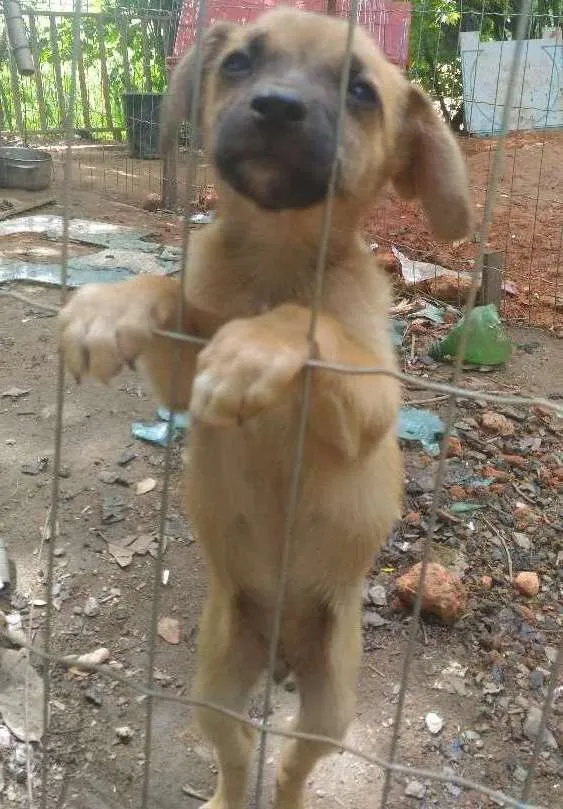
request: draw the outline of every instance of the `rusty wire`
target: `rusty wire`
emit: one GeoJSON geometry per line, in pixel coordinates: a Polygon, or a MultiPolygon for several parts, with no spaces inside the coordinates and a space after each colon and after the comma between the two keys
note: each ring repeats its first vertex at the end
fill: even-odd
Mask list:
{"type": "MultiPolygon", "coordinates": [[[[48,653],[36,645],[8,636],[12,643],[26,649],[40,659],[63,667],[98,674],[144,697],[149,697],[184,707],[195,708],[203,708],[216,712],[253,729],[285,739],[296,739],[329,744],[335,751],[345,752],[384,770],[390,770],[397,773],[431,779],[445,784],[452,784],[479,792],[497,801],[518,809],[552,809],[536,804],[526,803],[471,779],[446,771],[434,771],[403,764],[390,762],[377,755],[365,752],[343,741],[320,735],[299,732],[269,725],[263,720],[257,720],[233,710],[211,702],[190,697],[183,697],[158,688],[148,689],[143,685],[128,677],[115,671],[107,665],[99,665],[83,662],[75,655],[62,656],[48,653]]],[[[557,682],[557,660],[551,667],[550,682],[557,682]]],[[[1,639],[4,631],[0,630],[1,639]]]]}
{"type": "MultiPolygon", "coordinates": [[[[189,213],[191,209],[197,168],[197,157],[196,146],[198,141],[200,96],[203,65],[203,36],[206,6],[206,0],[199,0],[197,6],[197,35],[194,47],[195,65],[194,87],[190,101],[190,146],[187,170],[187,199],[183,238],[183,257],[180,274],[180,287],[183,292],[188,263],[189,243],[189,213]]],[[[173,401],[169,404],[171,409],[168,425],[164,464],[163,483],[157,540],[157,551],[154,568],[148,656],[148,672],[147,685],[150,690],[154,685],[154,671],[156,651],[158,615],[165,543],[165,536],[168,513],[172,457],[174,422],[173,401]]],[[[146,710],[143,779],[141,802],[141,809],[147,809],[150,789],[150,768],[152,751],[153,699],[148,696],[146,710]]],[[[173,342],[172,359],[170,366],[170,390],[174,390],[174,380],[178,380],[181,369],[181,345],[173,342]]],[[[184,294],[179,294],[176,316],[176,332],[181,331],[185,305],[184,294]]]]}
{"type": "MultiPolygon", "coordinates": [[[[532,0],[522,0],[516,38],[516,44],[506,91],[500,136],[494,154],[489,180],[479,241],[479,253],[472,272],[471,285],[463,312],[464,318],[451,383],[457,386],[461,377],[468,336],[468,316],[475,305],[484,262],[485,248],[493,215],[494,205],[504,161],[504,141],[508,131],[509,119],[524,43],[524,37],[531,13],[532,0]]],[[[457,395],[452,393],[448,402],[439,460],[434,480],[434,494],[431,505],[427,533],[424,543],[420,575],[414,605],[407,648],[402,668],[400,688],[394,720],[389,756],[391,763],[395,760],[401,732],[401,723],[422,606],[425,577],[431,557],[432,544],[437,525],[441,497],[445,480],[448,441],[453,428],[457,407],[457,395]]],[[[391,770],[386,769],[381,808],[386,808],[391,787],[391,770]]]]}
{"type": "MultiPolygon", "coordinates": [[[[52,636],[54,567],[54,549],[58,523],[59,487],[62,446],[62,431],[64,400],[65,368],[63,355],[59,352],[57,374],[54,448],[53,469],[51,481],[51,503],[49,515],[49,525],[51,540],[48,546],[47,574],[46,579],[47,597],[44,646],[46,652],[50,652],[52,636]]],[[[81,0],[73,0],[74,16],[73,20],[72,63],[70,85],[65,124],[67,146],[64,170],[63,199],[63,220],[60,283],[61,291],[61,305],[66,300],[69,253],[69,226],[71,211],[70,186],[72,167],[72,140],[74,124],[77,67],[80,44],[81,0]]],[[[51,676],[50,661],[46,658],[43,664],[44,701],[43,706],[43,721],[44,737],[41,779],[41,809],[47,809],[48,792],[49,754],[48,744],[49,708],[51,689],[51,676]]],[[[26,778],[30,779],[29,766],[26,778]]]]}
{"type": "MultiPolygon", "coordinates": [[[[453,423],[457,399],[462,397],[497,403],[539,404],[561,414],[561,408],[551,401],[542,398],[496,395],[483,391],[467,390],[459,386],[467,334],[464,330],[450,384],[434,383],[424,379],[378,368],[356,368],[314,360],[311,352],[304,376],[302,404],[288,504],[283,554],[270,655],[262,721],[256,722],[243,715],[206,701],[171,695],[154,687],[154,669],[156,622],[171,470],[171,440],[167,444],[153,588],[153,605],[151,615],[147,685],[138,684],[105,666],[89,666],[51,653],[52,631],[53,541],[49,545],[46,623],[42,649],[28,642],[20,644],[42,659],[45,692],[44,719],[45,740],[42,779],[41,809],[47,809],[48,791],[48,731],[52,665],[59,664],[97,672],[147,697],[147,709],[145,731],[145,754],[141,806],[146,809],[149,794],[152,741],[152,713],[155,699],[192,707],[203,707],[214,710],[259,730],[261,735],[255,806],[261,807],[266,743],[269,734],[331,744],[335,749],[347,752],[383,769],[385,773],[381,809],[388,803],[392,773],[407,774],[468,788],[518,809],[541,809],[528,803],[541,744],[541,737],[547,721],[563,655],[561,648],[552,666],[548,695],[544,703],[539,733],[521,800],[509,796],[478,782],[449,773],[428,771],[397,763],[396,757],[409,674],[420,613],[424,579],[439,508],[439,496],[443,481],[447,439],[453,423]],[[278,637],[293,523],[299,495],[299,485],[311,372],[315,366],[338,373],[388,374],[411,386],[447,393],[449,398],[445,434],[435,481],[435,491],[408,644],[404,660],[392,739],[387,760],[354,748],[341,741],[268,726],[268,716],[273,684],[273,665],[278,637]]],[[[480,252],[474,268],[472,285],[465,309],[466,316],[475,304],[478,280],[482,267],[487,232],[490,225],[503,155],[503,142],[508,126],[508,118],[525,29],[530,15],[531,0],[522,0],[517,44],[504,109],[502,132],[497,145],[488,186],[480,243],[480,252]]],[[[81,0],[74,0],[73,65],[66,130],[67,140],[65,167],[63,246],[61,261],[61,302],[65,301],[69,242],[71,152],[74,99],[76,92],[76,68],[79,46],[81,0]]],[[[62,442],[62,417],[64,401],[64,366],[60,358],[57,376],[55,446],[52,479],[52,493],[49,523],[52,538],[56,537],[59,494],[58,484],[62,442]]],[[[308,338],[310,349],[314,344],[314,331],[322,295],[322,287],[334,192],[334,179],[332,179],[320,236],[315,291],[311,305],[311,317],[308,338]]],[[[341,89],[345,89],[358,2],[351,0],[348,37],[341,89]]],[[[206,0],[198,0],[198,48],[200,48],[206,0]]],[[[177,332],[159,332],[180,341],[202,342],[200,338],[182,334],[178,328],[177,332]]],[[[192,103],[192,126],[197,128],[196,103],[192,103]]],[[[195,174],[186,182],[188,193],[192,192],[195,174]]],[[[343,110],[342,104],[339,119],[339,135],[342,127],[343,110]]],[[[188,250],[186,217],[184,252],[188,250]]],[[[178,317],[178,326],[181,321],[181,308],[178,317]]]]}

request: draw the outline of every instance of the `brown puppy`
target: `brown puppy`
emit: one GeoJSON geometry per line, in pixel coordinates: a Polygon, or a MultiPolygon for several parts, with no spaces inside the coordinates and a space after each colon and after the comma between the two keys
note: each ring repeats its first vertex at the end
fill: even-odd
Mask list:
{"type": "MultiPolygon", "coordinates": [[[[169,278],[140,277],[122,284],[85,287],[72,298],[61,315],[61,344],[71,371],[107,380],[119,372],[124,362],[139,358],[162,401],[176,408],[190,408],[194,418],[186,493],[189,513],[209,564],[209,594],[200,630],[196,695],[241,712],[267,661],[302,391],[302,371],[308,355],[307,334],[324,202],[335,149],[340,76],[344,58],[348,24],[332,18],[288,10],[274,10],[247,27],[218,23],[205,34],[200,112],[204,143],[216,169],[220,204],[217,221],[192,237],[185,289],[169,278]],[[178,295],[185,295],[184,329],[212,339],[204,350],[181,344],[181,371],[170,386],[172,343],[152,330],[175,328],[178,295]]],[[[402,460],[395,435],[400,385],[390,377],[345,375],[314,370],[301,487],[292,541],[279,653],[296,675],[301,701],[297,730],[341,739],[352,717],[361,645],[360,625],[362,580],[401,509],[402,460]]],[[[388,180],[405,196],[418,195],[436,232],[446,238],[461,238],[470,228],[465,168],[455,143],[423,94],[389,64],[363,31],[355,31],[343,140],[338,149],[338,180],[316,342],[320,359],[353,365],[396,368],[386,320],[390,300],[388,283],[359,236],[359,218],[388,180]]],[[[245,726],[205,709],[198,716],[216,750],[220,781],[207,809],[243,809],[253,737],[245,726]]],[[[302,809],[305,780],[326,746],[295,740],[287,744],[277,782],[275,809],[302,809]]],[[[194,88],[194,55],[189,53],[175,72],[163,121],[165,147],[173,141],[177,124],[187,116],[194,88]]]]}

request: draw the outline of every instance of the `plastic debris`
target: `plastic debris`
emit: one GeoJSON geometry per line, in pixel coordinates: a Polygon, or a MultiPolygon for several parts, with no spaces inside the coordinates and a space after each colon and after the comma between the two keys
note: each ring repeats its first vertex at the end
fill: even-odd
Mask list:
{"type": "Polygon", "coordinates": [[[393,318],[391,322],[391,337],[393,345],[398,348],[402,346],[404,338],[408,325],[406,321],[393,318]]]}
{"type": "MultiPolygon", "coordinates": [[[[508,360],[512,351],[512,347],[510,339],[505,331],[494,304],[476,307],[472,310],[467,321],[467,337],[463,360],[471,364],[492,366],[502,364],[508,360]]],[[[463,317],[452,329],[444,339],[431,345],[429,349],[430,356],[437,361],[449,357],[455,357],[458,351],[465,320],[463,317]]]]}
{"type": "Polygon", "coordinates": [[[410,259],[392,245],[391,250],[400,263],[402,276],[406,284],[414,286],[435,278],[438,276],[452,274],[457,276],[458,274],[435,263],[424,262],[410,259]]]}
{"type": "Polygon", "coordinates": [[[436,324],[440,325],[444,323],[444,316],[446,311],[445,307],[440,307],[430,303],[426,303],[423,307],[408,316],[412,319],[421,319],[428,320],[436,324]]]}
{"type": "Polygon", "coordinates": [[[441,418],[433,412],[422,409],[406,407],[402,407],[400,411],[399,422],[399,438],[406,441],[419,442],[428,454],[434,456],[438,455],[440,451],[438,439],[444,432],[445,426],[441,418]]]}
{"type": "MultiPolygon", "coordinates": [[[[165,407],[160,407],[156,410],[159,421],[149,424],[138,422],[132,423],[131,432],[134,437],[162,447],[166,447],[168,442],[170,413],[165,407]]],[[[180,440],[189,428],[191,422],[189,413],[175,413],[173,417],[172,440],[176,441],[180,440]]]]}
{"type": "MultiPolygon", "coordinates": [[[[68,262],[67,285],[71,289],[92,282],[114,282],[124,280],[139,274],[149,274],[162,275],[177,271],[181,264],[181,249],[161,244],[147,239],[150,232],[104,222],[75,219],[69,221],[69,242],[88,245],[99,249],[91,254],[70,257],[68,262]]],[[[0,283],[22,281],[52,286],[60,286],[60,262],[53,263],[33,262],[5,258],[0,255],[0,283]]],[[[0,236],[28,233],[44,234],[50,240],[61,240],[63,233],[63,220],[60,216],[38,215],[18,218],[7,222],[0,222],[0,236]]]]}
{"type": "Polygon", "coordinates": [[[189,220],[191,224],[196,224],[201,225],[208,224],[212,223],[215,219],[215,213],[211,211],[206,213],[196,213],[191,216],[189,220]]]}
{"type": "Polygon", "coordinates": [[[471,513],[476,510],[484,508],[484,504],[480,504],[472,502],[453,502],[449,507],[449,509],[452,513],[457,514],[471,513]]]}
{"type": "Polygon", "coordinates": [[[439,734],[443,727],[444,722],[441,716],[435,712],[428,712],[425,717],[425,723],[426,727],[431,734],[435,735],[439,734]]]}

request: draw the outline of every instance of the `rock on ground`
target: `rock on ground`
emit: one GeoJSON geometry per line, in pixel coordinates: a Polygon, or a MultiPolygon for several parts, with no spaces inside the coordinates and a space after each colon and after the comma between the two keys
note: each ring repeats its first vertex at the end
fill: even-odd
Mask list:
{"type": "MultiPolygon", "coordinates": [[[[457,619],[465,610],[467,603],[467,590],[457,576],[451,573],[438,563],[429,563],[427,567],[422,598],[422,611],[428,613],[436,615],[445,621],[452,621],[457,619]]],[[[402,603],[408,607],[414,604],[423,563],[418,563],[397,580],[396,585],[397,594],[402,603]]]]}

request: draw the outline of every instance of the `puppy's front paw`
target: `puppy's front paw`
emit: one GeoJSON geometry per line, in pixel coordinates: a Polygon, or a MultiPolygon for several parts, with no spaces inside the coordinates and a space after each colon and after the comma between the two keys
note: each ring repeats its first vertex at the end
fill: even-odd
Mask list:
{"type": "Polygon", "coordinates": [[[59,314],[59,342],[68,368],[78,380],[88,372],[101,381],[106,382],[120,371],[124,364],[132,364],[141,352],[156,325],[151,299],[131,293],[128,282],[113,284],[88,284],[77,291],[59,314]]]}
{"type": "Polygon", "coordinates": [[[193,382],[190,409],[193,416],[210,425],[225,426],[240,423],[272,405],[277,401],[303,368],[308,356],[306,339],[300,338],[298,329],[288,327],[287,318],[276,318],[276,310],[268,314],[248,319],[233,321],[220,329],[208,346],[199,353],[196,374],[193,382]]]}

